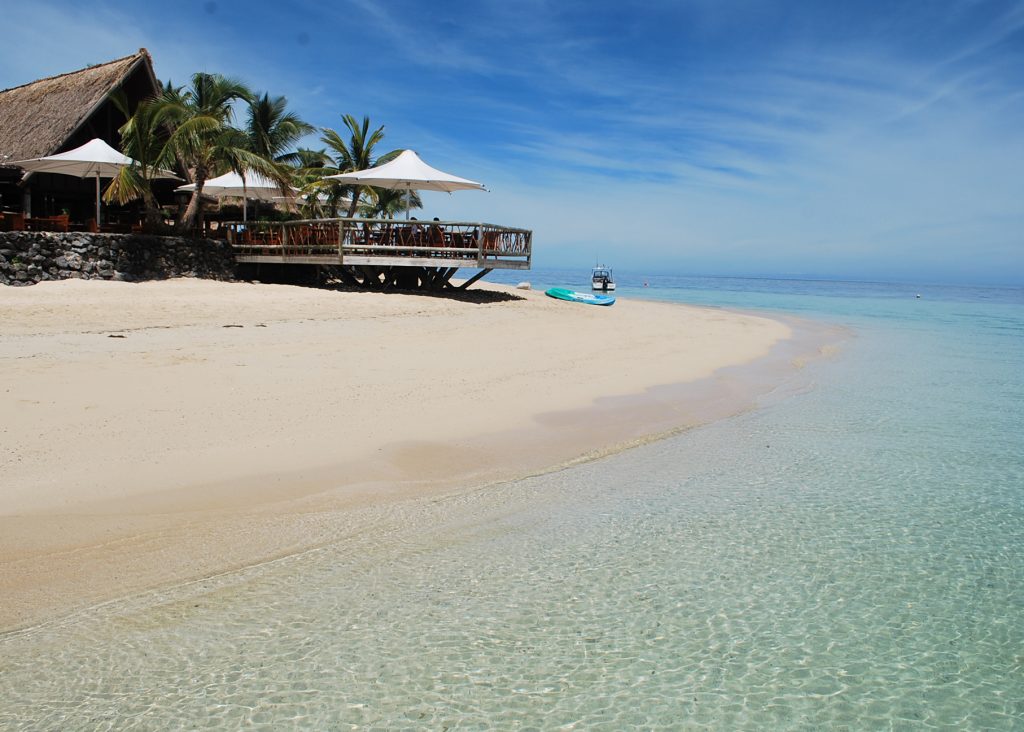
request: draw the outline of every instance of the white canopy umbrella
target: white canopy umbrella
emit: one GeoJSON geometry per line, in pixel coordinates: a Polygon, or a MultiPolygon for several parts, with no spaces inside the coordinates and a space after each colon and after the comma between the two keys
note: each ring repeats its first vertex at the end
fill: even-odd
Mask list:
{"type": "MultiPolygon", "coordinates": [[[[231,171],[222,175],[205,181],[202,192],[218,198],[239,197],[243,198],[243,221],[247,221],[247,208],[246,203],[247,199],[273,201],[282,198],[282,188],[280,184],[258,173],[250,172],[243,175],[231,171]]],[[[174,189],[180,192],[195,192],[196,184],[187,184],[174,189]]],[[[293,188],[286,188],[293,196],[298,194],[298,190],[293,188]]]]}
{"type": "MultiPolygon", "coordinates": [[[[81,178],[96,177],[96,223],[100,224],[100,177],[111,178],[116,176],[121,168],[135,165],[137,162],[114,149],[101,139],[95,138],[79,147],[63,153],[21,161],[13,161],[7,164],[18,166],[29,172],[44,172],[69,175],[81,178]]],[[[179,177],[169,171],[157,170],[155,178],[175,179],[179,177]]]]}
{"type": "MultiPolygon", "coordinates": [[[[326,180],[335,180],[354,185],[364,185],[390,189],[404,190],[410,193],[414,190],[431,190],[451,193],[456,190],[486,190],[483,184],[456,176],[434,168],[422,161],[415,151],[407,149],[392,161],[369,169],[325,177],[326,180]]],[[[408,218],[409,211],[407,206],[406,214],[408,218]]]]}

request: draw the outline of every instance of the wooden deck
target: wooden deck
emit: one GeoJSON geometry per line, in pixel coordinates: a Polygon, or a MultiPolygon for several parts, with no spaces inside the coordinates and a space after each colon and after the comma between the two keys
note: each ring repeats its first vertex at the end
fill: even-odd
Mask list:
{"type": "Polygon", "coordinates": [[[485,270],[502,269],[528,270],[531,265],[533,231],[475,222],[357,219],[319,219],[278,223],[256,222],[227,224],[226,237],[234,248],[238,263],[269,264],[303,264],[366,267],[408,267],[442,269],[468,268],[485,270]]]}

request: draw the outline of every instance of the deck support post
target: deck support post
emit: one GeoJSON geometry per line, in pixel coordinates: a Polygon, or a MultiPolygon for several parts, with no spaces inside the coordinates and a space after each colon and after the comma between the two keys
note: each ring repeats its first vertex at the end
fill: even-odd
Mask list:
{"type": "Polygon", "coordinates": [[[442,268],[441,275],[444,281],[444,287],[451,287],[450,282],[451,278],[458,272],[459,267],[450,267],[448,268],[442,268]]]}
{"type": "Polygon", "coordinates": [[[490,273],[493,269],[482,269],[461,285],[454,289],[466,290],[469,286],[473,284],[483,277],[490,273]]]}

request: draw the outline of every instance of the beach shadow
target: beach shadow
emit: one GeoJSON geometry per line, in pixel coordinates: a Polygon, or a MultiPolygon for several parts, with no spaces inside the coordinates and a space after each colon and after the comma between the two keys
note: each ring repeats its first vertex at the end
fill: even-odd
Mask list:
{"type": "Polygon", "coordinates": [[[511,293],[485,289],[469,289],[465,290],[451,289],[440,290],[391,288],[371,288],[337,282],[331,282],[317,285],[317,289],[324,289],[341,292],[365,293],[369,292],[399,296],[418,296],[444,299],[475,304],[490,304],[504,302],[522,301],[527,298],[511,293]]]}
{"type": "Polygon", "coordinates": [[[364,284],[368,278],[374,277],[376,273],[344,272],[340,268],[314,265],[290,264],[241,265],[235,277],[241,281],[281,284],[342,292],[372,292],[394,295],[433,297],[475,304],[489,304],[525,300],[526,298],[512,293],[486,289],[486,282],[474,283],[473,288],[464,290],[451,288],[436,289],[419,285],[421,275],[416,275],[406,278],[394,277],[381,277],[381,282],[364,284]],[[416,286],[403,286],[414,282],[416,286]]]}

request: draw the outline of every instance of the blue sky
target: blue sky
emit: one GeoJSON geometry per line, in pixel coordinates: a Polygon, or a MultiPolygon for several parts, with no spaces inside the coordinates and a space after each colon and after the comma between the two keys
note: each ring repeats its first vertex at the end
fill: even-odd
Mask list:
{"type": "Polygon", "coordinates": [[[287,96],[292,107],[313,125],[339,128],[343,112],[386,125],[385,149],[411,147],[436,167],[486,183],[490,193],[424,194],[425,214],[533,228],[537,266],[588,267],[597,257],[630,272],[806,276],[924,281],[1024,283],[1024,2],[965,0],[906,2],[787,2],[684,0],[637,3],[489,0],[435,2],[354,0],[122,2],[0,2],[5,29],[0,47],[0,88],[150,49],[158,77],[184,84],[193,71],[213,71],[240,78],[257,89],[287,96]]]}

